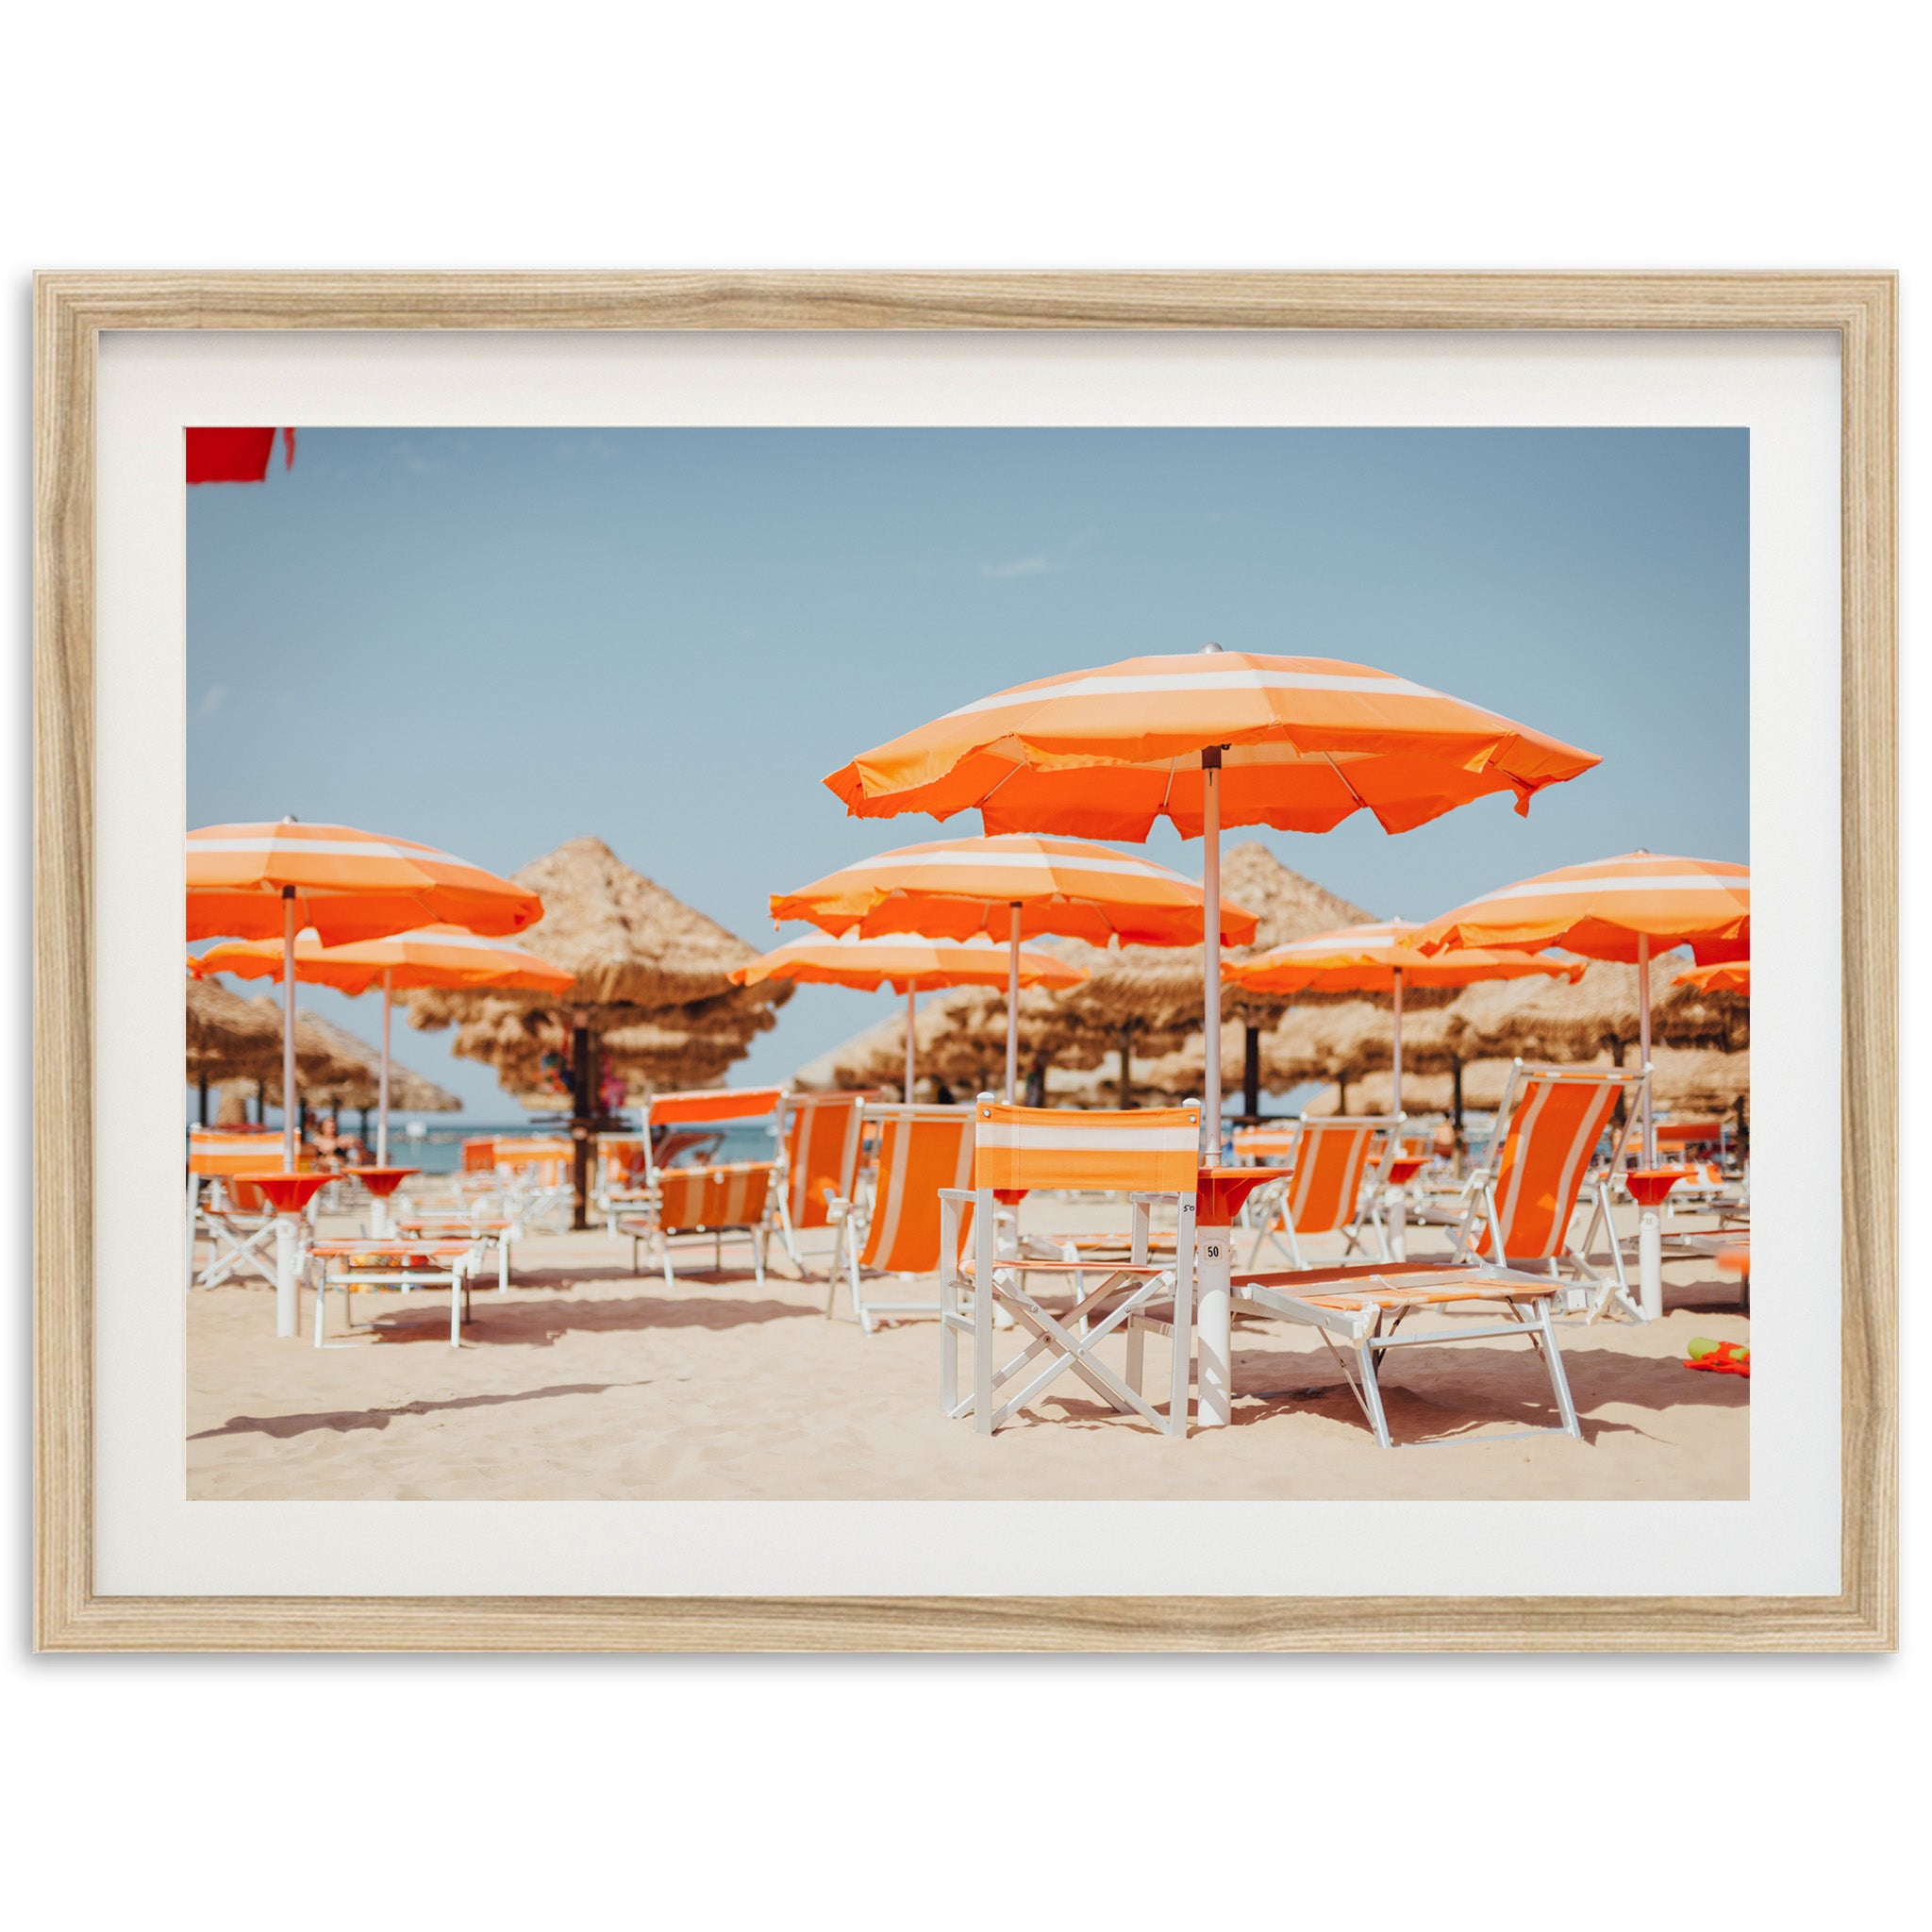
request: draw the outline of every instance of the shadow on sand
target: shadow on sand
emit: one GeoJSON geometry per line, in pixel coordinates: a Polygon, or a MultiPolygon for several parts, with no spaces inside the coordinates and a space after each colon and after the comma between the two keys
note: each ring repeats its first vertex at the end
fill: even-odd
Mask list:
{"type": "MultiPolygon", "coordinates": [[[[461,1329],[465,1348],[545,1347],[573,1333],[599,1334],[698,1328],[719,1331],[786,1319],[823,1318],[816,1308],[766,1299],[741,1301],[688,1294],[582,1301],[499,1299],[492,1291],[479,1291],[472,1297],[471,1319],[461,1329]]],[[[447,1303],[440,1308],[388,1310],[356,1331],[379,1346],[449,1342],[447,1303]]]]}
{"type": "Polygon", "coordinates": [[[283,1440],[323,1429],[343,1434],[358,1430],[384,1430],[392,1419],[576,1395],[596,1395],[616,1388],[643,1388],[648,1382],[558,1385],[510,1393],[483,1394],[435,1400],[416,1400],[383,1408],[310,1413],[271,1417],[236,1416],[219,1427],[192,1434],[190,1441],[257,1434],[283,1440]]]}

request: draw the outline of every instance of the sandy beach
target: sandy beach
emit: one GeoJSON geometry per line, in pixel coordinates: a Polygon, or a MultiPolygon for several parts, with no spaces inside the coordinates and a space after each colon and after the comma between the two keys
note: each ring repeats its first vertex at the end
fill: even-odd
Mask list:
{"type": "MultiPolygon", "coordinates": [[[[1735,1499],[1748,1495],[1749,1382],[1682,1367],[1691,1336],[1747,1341],[1736,1284],[1701,1261],[1668,1263],[1664,1320],[1645,1328],[1623,1320],[1564,1324],[1559,1336],[1584,1440],[1510,1435],[1555,1421],[1547,1385],[1527,1347],[1506,1341],[1409,1349],[1389,1357],[1382,1386],[1397,1442],[1446,1439],[1445,1446],[1391,1453],[1377,1449],[1336,1364],[1311,1332],[1276,1322],[1241,1321],[1236,1337],[1234,1426],[1174,1441],[1107,1409],[1069,1374],[990,1442],[938,1413],[938,1330],[926,1320],[862,1335],[842,1304],[827,1321],[824,1282],[792,1279],[782,1257],[760,1287],[732,1248],[715,1274],[708,1251],[685,1256],[677,1288],[630,1271],[629,1244],[594,1233],[532,1237],[518,1250],[515,1286],[477,1291],[460,1351],[448,1346],[447,1300],[440,1293],[358,1295],[351,1345],[317,1351],[305,1339],[277,1341],[267,1287],[201,1291],[188,1297],[187,1477],[192,1499],[1735,1499]]],[[[1149,1387],[1165,1378],[1164,1344],[1149,1344],[1149,1387]]],[[[1432,1232],[1411,1242],[1417,1256],[1442,1244],[1432,1232]]]]}

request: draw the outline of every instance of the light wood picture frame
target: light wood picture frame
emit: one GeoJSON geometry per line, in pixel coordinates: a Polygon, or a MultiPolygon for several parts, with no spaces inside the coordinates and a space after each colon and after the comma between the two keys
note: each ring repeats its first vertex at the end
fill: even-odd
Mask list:
{"type": "Polygon", "coordinates": [[[298,1650],[729,1651],[901,1650],[1853,1651],[1894,1648],[1897,1629],[1897,284],[1888,274],[1657,275],[233,275],[58,273],[37,280],[35,399],[35,1484],[37,1643],[45,1651],[298,1650]],[[93,665],[96,349],[104,330],[1712,330],[1830,332],[1840,343],[1842,399],[1842,1057],[1843,1210],[1841,1588],[1836,1597],[304,1598],[103,1596],[94,1589],[93,1191],[93,665]]]}

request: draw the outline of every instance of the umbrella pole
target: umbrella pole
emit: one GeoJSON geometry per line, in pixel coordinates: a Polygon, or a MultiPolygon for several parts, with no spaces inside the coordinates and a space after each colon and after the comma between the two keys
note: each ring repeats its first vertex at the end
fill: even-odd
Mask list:
{"type": "Polygon", "coordinates": [[[285,887],[282,892],[284,935],[282,977],[284,989],[283,1097],[284,1128],[283,1135],[284,1171],[293,1173],[297,1166],[294,967],[296,940],[296,910],[293,888],[285,887]]]}
{"type": "Polygon", "coordinates": [[[1006,1080],[1005,1096],[1008,1106],[1016,1102],[1017,1094],[1018,1032],[1017,1017],[1020,985],[1021,920],[1022,908],[1019,901],[1010,904],[1009,950],[1008,983],[1008,1021],[1006,1053],[1006,1080]]]}
{"type": "MultiPolygon", "coordinates": [[[[1638,992],[1640,1030],[1640,1065],[1646,1073],[1651,1067],[1650,941],[1648,934],[1640,934],[1638,941],[1638,992]]],[[[1641,1128],[1641,1148],[1643,1166],[1654,1169],[1656,1163],[1653,1102],[1650,1083],[1646,1081],[1643,1091],[1641,1128]]]]}
{"type": "Polygon", "coordinates": [[[916,988],[914,984],[908,983],[907,993],[907,1006],[904,1080],[904,1099],[908,1106],[912,1105],[915,1073],[915,1014],[916,988]]]}
{"type": "Polygon", "coordinates": [[[1392,1097],[1394,1113],[1399,1116],[1403,1113],[1402,1086],[1402,1029],[1403,969],[1397,968],[1392,970],[1392,1097]]]}
{"type": "Polygon", "coordinates": [[[383,974],[383,1010],[378,1088],[378,1108],[376,1166],[386,1166],[388,1162],[388,1140],[390,1099],[390,1070],[392,986],[392,969],[385,968],[383,974]]]}
{"type": "Polygon", "coordinates": [[[1221,988],[1220,960],[1220,791],[1221,746],[1203,750],[1204,925],[1204,1022],[1206,1055],[1204,1088],[1204,1117],[1207,1162],[1211,1165],[1220,1163],[1222,1143],[1221,988]]]}

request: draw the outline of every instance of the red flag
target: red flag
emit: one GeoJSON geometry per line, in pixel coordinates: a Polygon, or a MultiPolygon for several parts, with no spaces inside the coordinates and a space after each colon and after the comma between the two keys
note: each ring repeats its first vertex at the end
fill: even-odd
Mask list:
{"type": "MultiPolygon", "coordinates": [[[[189,484],[225,482],[261,482],[265,477],[276,432],[274,427],[191,427],[186,429],[186,479],[189,484]]],[[[291,466],[294,453],[294,429],[289,428],[285,433],[285,466],[291,466]]]]}

